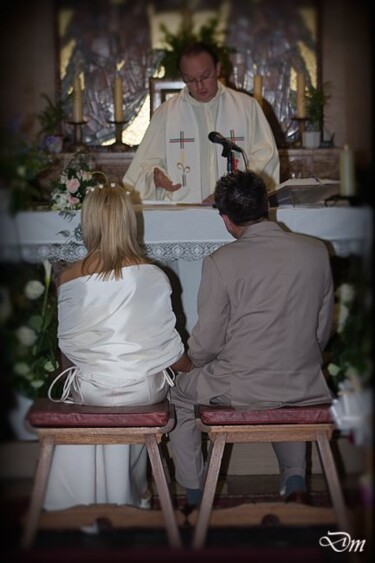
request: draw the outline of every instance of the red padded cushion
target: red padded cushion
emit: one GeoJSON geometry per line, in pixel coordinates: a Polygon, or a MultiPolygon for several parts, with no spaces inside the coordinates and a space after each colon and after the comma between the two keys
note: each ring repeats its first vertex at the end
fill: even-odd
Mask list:
{"type": "Polygon", "coordinates": [[[170,416],[170,405],[168,400],[153,405],[106,407],[59,403],[53,402],[47,398],[37,398],[29,410],[26,416],[26,418],[31,425],[35,427],[157,427],[166,425],[170,416]]]}
{"type": "Polygon", "coordinates": [[[304,424],[331,423],[333,420],[329,411],[330,404],[322,404],[322,405],[294,407],[283,407],[276,409],[249,411],[240,411],[228,406],[212,406],[198,405],[197,414],[201,419],[203,423],[209,426],[220,425],[251,425],[274,424],[304,424]]]}

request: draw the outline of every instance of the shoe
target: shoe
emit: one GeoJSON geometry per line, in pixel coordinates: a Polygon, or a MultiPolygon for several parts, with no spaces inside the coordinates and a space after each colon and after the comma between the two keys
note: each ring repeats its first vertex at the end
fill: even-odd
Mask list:
{"type": "Polygon", "coordinates": [[[107,532],[112,530],[113,528],[111,521],[108,518],[104,517],[100,517],[96,519],[96,520],[93,524],[88,526],[84,526],[80,528],[81,532],[82,532],[89,535],[97,535],[101,532],[107,532]]]}
{"type": "Polygon", "coordinates": [[[94,524],[87,526],[82,526],[80,529],[80,531],[86,534],[91,535],[95,535],[99,534],[100,530],[97,521],[95,521],[94,524]]]}
{"type": "Polygon", "coordinates": [[[186,488],[186,494],[187,504],[194,508],[196,508],[200,503],[202,499],[203,493],[204,492],[200,489],[194,489],[186,488]]]}
{"type": "Polygon", "coordinates": [[[151,507],[152,501],[152,492],[149,490],[147,490],[145,494],[141,497],[140,501],[139,508],[147,510],[150,510],[152,506],[151,507]]]}
{"type": "Polygon", "coordinates": [[[305,480],[303,476],[296,474],[298,475],[293,475],[291,476],[287,479],[283,488],[283,495],[286,497],[290,496],[293,492],[298,491],[306,491],[306,485],[305,480]]]}
{"type": "Polygon", "coordinates": [[[296,490],[291,493],[285,497],[285,503],[294,503],[306,505],[311,505],[310,499],[308,494],[306,491],[302,490],[296,490]]]}

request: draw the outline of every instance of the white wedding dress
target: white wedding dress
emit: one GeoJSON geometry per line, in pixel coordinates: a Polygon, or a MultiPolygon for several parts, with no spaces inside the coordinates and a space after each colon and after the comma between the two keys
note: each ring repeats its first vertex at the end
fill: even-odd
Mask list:
{"type": "MultiPolygon", "coordinates": [[[[76,366],[70,370],[64,392],[63,400],[69,396],[76,403],[101,406],[152,404],[161,401],[168,393],[168,384],[163,370],[181,357],[184,351],[183,343],[175,328],[176,319],[171,306],[171,288],[167,276],[156,266],[149,264],[122,268],[123,279],[101,280],[97,274],[77,278],[62,284],[58,290],[59,346],[64,355],[76,366]]],[[[141,498],[147,490],[147,452],[144,445],[67,446],[61,445],[55,447],[44,507],[48,510],[62,509],[81,504],[102,503],[126,504],[141,506],[141,498]]]]}

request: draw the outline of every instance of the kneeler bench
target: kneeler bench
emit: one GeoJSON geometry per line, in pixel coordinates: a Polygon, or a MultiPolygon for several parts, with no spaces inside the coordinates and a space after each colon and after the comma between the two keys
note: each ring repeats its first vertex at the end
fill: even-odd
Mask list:
{"type": "MultiPolygon", "coordinates": [[[[350,533],[350,525],[336,468],[329,441],[335,428],[329,410],[329,405],[322,405],[303,407],[285,407],[277,409],[254,411],[239,411],[227,406],[214,406],[196,405],[195,409],[197,426],[203,432],[207,433],[211,443],[208,459],[204,490],[196,521],[192,546],[199,549],[204,545],[210,520],[214,520],[215,513],[227,513],[227,525],[234,525],[234,509],[212,511],[213,502],[225,445],[227,443],[238,443],[312,441],[316,442],[323,470],[328,486],[339,530],[350,533]]],[[[245,523],[246,511],[261,513],[260,506],[256,504],[244,505],[240,520],[245,523]]],[[[315,507],[298,505],[301,509],[300,516],[309,510],[313,511],[315,507]]],[[[296,504],[282,504],[283,511],[297,508],[296,504]]],[[[224,525],[223,516],[217,519],[218,525],[224,525]]]]}
{"type": "MultiPolygon", "coordinates": [[[[128,407],[96,407],[52,402],[48,399],[40,398],[33,403],[25,418],[37,432],[40,445],[39,457],[33,486],[30,504],[21,541],[21,547],[26,548],[31,547],[42,517],[51,517],[57,512],[61,514],[66,513],[67,518],[61,518],[59,527],[64,528],[64,522],[69,522],[76,507],[62,511],[43,512],[43,505],[53,453],[54,445],[146,444],[153,476],[158,494],[169,543],[173,547],[181,547],[182,545],[175,512],[173,508],[165,466],[162,461],[159,444],[163,434],[172,430],[175,424],[175,408],[168,400],[152,405],[128,407]]],[[[155,525],[155,511],[128,506],[123,508],[129,513],[125,519],[127,525],[140,526],[155,525]]],[[[107,515],[106,508],[117,505],[94,504],[88,507],[94,509],[96,517],[107,515]]]]}

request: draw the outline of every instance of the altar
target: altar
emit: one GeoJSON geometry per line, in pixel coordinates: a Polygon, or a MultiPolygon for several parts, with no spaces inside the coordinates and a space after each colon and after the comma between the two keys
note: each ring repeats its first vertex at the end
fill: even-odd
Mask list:
{"type": "MultiPolygon", "coordinates": [[[[144,248],[148,257],[161,265],[171,280],[173,291],[173,302],[177,319],[177,326],[185,338],[190,332],[197,318],[196,302],[201,273],[202,259],[221,246],[234,240],[226,230],[218,211],[210,206],[159,204],[136,205],[138,225],[138,239],[144,248]]],[[[46,211],[31,211],[19,213],[11,217],[4,210],[1,214],[0,232],[1,236],[0,261],[21,261],[36,263],[46,259],[52,262],[72,262],[82,258],[86,252],[82,241],[80,225],[80,212],[78,211],[67,217],[58,212],[46,211]]],[[[319,238],[326,243],[332,255],[349,256],[353,254],[369,256],[371,252],[372,236],[372,214],[370,208],[345,206],[321,207],[279,207],[270,210],[270,217],[287,230],[319,238]]]]}

